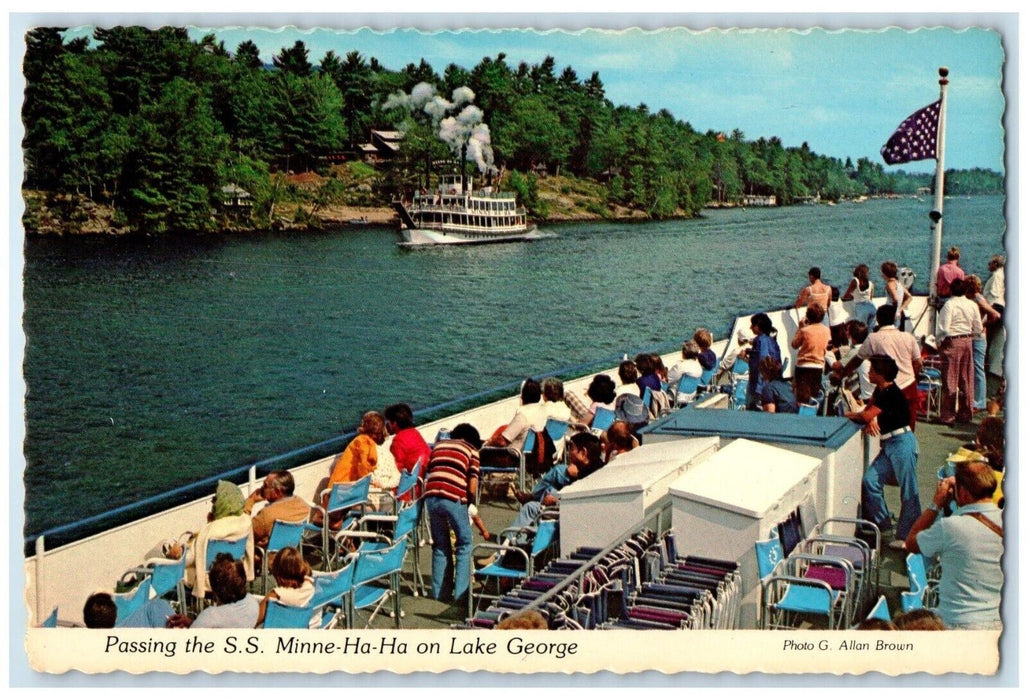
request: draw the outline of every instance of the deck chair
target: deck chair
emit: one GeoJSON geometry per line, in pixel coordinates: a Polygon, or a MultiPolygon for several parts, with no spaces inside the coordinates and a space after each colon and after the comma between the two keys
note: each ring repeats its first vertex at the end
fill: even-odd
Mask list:
{"type": "Polygon", "coordinates": [[[364,514],[370,502],[371,474],[353,482],[337,483],[319,493],[314,509],[321,513],[322,524],[320,528],[314,524],[307,525],[308,533],[320,531],[322,539],[322,556],[327,568],[331,558],[330,545],[333,540],[331,522],[334,516],[340,515],[343,519],[340,529],[346,528],[364,514]],[[328,501],[324,509],[319,505],[328,493],[328,501]]]}
{"type": "Polygon", "coordinates": [[[500,597],[498,590],[496,595],[489,594],[487,589],[489,580],[495,582],[499,590],[500,579],[510,579],[521,580],[532,576],[535,569],[536,560],[554,547],[558,541],[557,536],[558,520],[540,519],[536,524],[522,528],[509,528],[500,533],[499,540],[508,544],[481,543],[473,547],[471,554],[471,588],[468,594],[468,619],[474,618],[476,608],[474,601],[475,597],[473,589],[476,578],[484,579],[482,589],[478,595],[480,609],[483,600],[494,600],[500,597]],[[497,556],[492,562],[480,568],[475,565],[475,551],[493,551],[497,556]],[[530,539],[531,547],[528,551],[512,543],[526,539],[530,539]],[[517,564],[524,563],[523,567],[507,563],[505,554],[517,560],[517,564]]]}
{"type": "Polygon", "coordinates": [[[928,578],[926,560],[924,556],[920,554],[909,553],[906,558],[906,562],[909,586],[909,591],[900,591],[901,612],[924,608],[934,608],[937,604],[937,590],[933,581],[928,578]]]}
{"type": "Polygon", "coordinates": [[[877,602],[867,616],[867,619],[877,619],[885,621],[891,621],[891,616],[885,595],[880,595],[877,602]]]}
{"type": "Polygon", "coordinates": [[[599,433],[608,429],[615,420],[616,414],[614,410],[598,406],[595,410],[593,420],[590,426],[593,432],[599,433]]]}
{"type": "Polygon", "coordinates": [[[263,627],[263,629],[308,629],[312,618],[316,613],[316,608],[309,604],[305,606],[288,606],[275,599],[268,599],[263,627]]]}
{"type": "Polygon", "coordinates": [[[555,463],[565,462],[567,457],[564,441],[568,431],[569,425],[569,421],[560,420],[553,418],[548,418],[546,423],[545,430],[556,450],[555,459],[555,463]]]}
{"type": "Polygon", "coordinates": [[[268,584],[271,556],[276,553],[288,547],[300,548],[304,534],[307,530],[307,521],[291,522],[276,520],[273,524],[268,543],[266,548],[257,548],[261,553],[261,590],[265,595],[268,591],[268,584]]]}
{"type": "Polygon", "coordinates": [[[808,403],[800,404],[798,407],[798,414],[806,416],[817,416],[819,409],[819,405],[816,400],[812,400],[808,403]]]}
{"type": "Polygon", "coordinates": [[[699,379],[699,383],[698,388],[700,392],[708,392],[714,390],[714,382],[718,369],[716,364],[713,368],[703,370],[699,379]]]}
{"type": "MultiPolygon", "coordinates": [[[[408,544],[408,552],[413,550],[413,560],[411,589],[415,597],[421,596],[424,588],[420,567],[417,537],[420,512],[420,501],[406,505],[395,515],[373,513],[365,515],[350,528],[336,534],[336,539],[341,543],[347,539],[359,541],[359,546],[355,548],[358,554],[368,551],[379,551],[401,540],[406,540],[408,544]]],[[[337,552],[345,550],[346,546],[337,546],[337,552]]]]}
{"type": "Polygon", "coordinates": [[[333,572],[314,572],[313,576],[315,588],[315,592],[310,604],[312,608],[320,609],[322,614],[320,625],[321,629],[327,629],[337,627],[341,619],[345,626],[349,626],[353,618],[353,612],[351,607],[354,576],[357,554],[352,554],[347,559],[345,563],[333,572]]]}
{"type": "Polygon", "coordinates": [[[402,470],[395,491],[385,491],[381,495],[392,504],[391,509],[394,515],[400,509],[401,505],[419,497],[423,486],[423,480],[421,476],[422,460],[419,458],[411,470],[402,470]]]}
{"type": "Polygon", "coordinates": [[[145,577],[133,590],[123,593],[116,593],[112,594],[117,610],[116,624],[122,621],[148,602],[151,590],[151,578],[145,577]]]}
{"type": "MultiPolygon", "coordinates": [[[[521,490],[525,490],[525,461],[523,452],[509,446],[505,447],[485,446],[479,450],[480,470],[480,475],[476,497],[476,502],[480,502],[483,482],[488,478],[500,474],[513,474],[517,476],[518,485],[521,490]]],[[[530,430],[529,435],[535,435],[530,430]]]]}
{"type": "Polygon", "coordinates": [[[673,391],[672,400],[673,406],[680,406],[685,405],[694,401],[697,395],[702,379],[685,375],[683,375],[676,384],[673,391]]]}
{"type": "Polygon", "coordinates": [[[39,627],[46,628],[56,628],[58,625],[58,608],[59,607],[55,606],[49,616],[42,621],[39,627]]]}
{"type": "MultiPolygon", "coordinates": [[[[400,628],[401,612],[399,579],[408,542],[406,538],[401,538],[395,543],[385,548],[375,551],[360,551],[357,557],[353,577],[351,608],[356,616],[357,611],[373,608],[365,626],[369,628],[377,614],[388,600],[392,600],[393,606],[391,614],[394,618],[396,627],[400,628]]],[[[351,619],[351,628],[356,621],[351,619]]]]}
{"type": "Polygon", "coordinates": [[[855,581],[852,567],[845,560],[802,553],[795,553],[785,559],[778,571],[762,581],[762,628],[767,629],[797,629],[814,618],[824,618],[827,629],[844,629],[852,623],[852,608],[855,596],[855,581]]]}
{"type": "Polygon", "coordinates": [[[837,517],[824,519],[812,528],[808,538],[825,543],[821,552],[827,556],[844,558],[851,562],[862,588],[858,597],[862,604],[868,604],[877,594],[880,586],[881,554],[881,530],[872,521],[856,518],[837,517]],[[840,526],[848,531],[852,528],[853,534],[842,534],[838,532],[840,526]]]}
{"type": "Polygon", "coordinates": [[[164,597],[174,590],[177,604],[177,611],[184,614],[186,610],[187,600],[185,590],[185,579],[186,562],[188,555],[188,548],[184,546],[182,556],[176,560],[149,560],[143,565],[126,571],[121,580],[125,582],[130,576],[140,580],[149,576],[154,597],[164,597]]]}
{"type": "Polygon", "coordinates": [[[746,410],[748,383],[748,378],[735,379],[733,375],[733,382],[731,386],[730,404],[734,410],[746,410]]]}

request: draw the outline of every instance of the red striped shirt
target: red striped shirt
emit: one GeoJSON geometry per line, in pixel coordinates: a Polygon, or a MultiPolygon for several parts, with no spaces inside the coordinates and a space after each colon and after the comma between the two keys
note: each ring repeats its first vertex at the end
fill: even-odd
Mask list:
{"type": "Polygon", "coordinates": [[[432,451],[428,465],[424,495],[441,497],[465,504],[469,499],[468,489],[470,479],[479,477],[480,471],[479,452],[465,441],[449,439],[437,442],[432,451]]]}

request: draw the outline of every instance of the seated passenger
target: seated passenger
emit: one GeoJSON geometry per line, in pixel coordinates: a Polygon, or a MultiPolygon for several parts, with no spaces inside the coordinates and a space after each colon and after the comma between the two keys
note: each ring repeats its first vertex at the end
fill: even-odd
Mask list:
{"type": "Polygon", "coordinates": [[[337,483],[347,483],[356,481],[374,472],[378,463],[377,446],[384,444],[386,435],[385,418],[377,411],[369,411],[363,415],[357,434],[344,451],[338,456],[333,465],[326,488],[337,483]]]}
{"type": "MultiPolygon", "coordinates": [[[[703,368],[700,358],[701,351],[699,345],[693,340],[688,340],[683,343],[682,352],[682,361],[672,366],[668,373],[668,377],[669,387],[674,389],[683,377],[690,377],[699,379],[703,372],[703,368]]],[[[682,402],[680,397],[679,403],[682,402]]]]}
{"type": "Polygon", "coordinates": [[[306,501],[294,494],[295,481],[291,473],[283,470],[269,473],[260,487],[244,501],[244,512],[250,515],[256,504],[263,501],[267,504],[252,517],[252,529],[255,548],[266,549],[274,523],[278,520],[291,523],[304,522],[309,516],[310,508],[306,501]]]}
{"type": "Polygon", "coordinates": [[[230,554],[219,552],[212,565],[210,575],[210,582],[214,597],[215,605],[206,608],[194,619],[186,615],[174,614],[168,619],[167,626],[173,628],[252,628],[256,625],[260,603],[258,597],[247,594],[247,578],[242,562],[234,560],[230,554]]]}
{"type": "Polygon", "coordinates": [[[711,348],[713,341],[712,333],[707,328],[698,328],[694,334],[693,340],[699,348],[700,354],[698,359],[703,370],[708,371],[714,369],[717,364],[717,356],[711,348]]]}
{"type": "Polygon", "coordinates": [[[609,463],[618,455],[632,450],[640,445],[639,439],[634,433],[630,424],[622,420],[616,420],[601,437],[604,448],[604,463],[609,463]]]}
{"type": "Polygon", "coordinates": [[[510,528],[520,528],[531,524],[537,520],[543,506],[550,506],[558,504],[560,490],[598,470],[604,465],[602,445],[598,437],[590,433],[577,433],[570,438],[568,446],[569,464],[556,465],[543,476],[530,494],[516,491],[517,499],[522,505],[518,515],[512,523],[510,528]]]}
{"type": "Polygon", "coordinates": [[[631,393],[641,397],[640,389],[637,383],[639,376],[639,372],[634,361],[625,359],[621,362],[618,369],[618,376],[621,383],[616,389],[616,395],[619,396],[625,393],[631,393]]]}
{"type": "Polygon", "coordinates": [[[512,447],[517,450],[522,450],[529,430],[540,431],[544,430],[547,418],[546,407],[540,402],[542,395],[540,382],[530,378],[523,382],[521,390],[521,404],[510,423],[498,429],[486,443],[487,446],[512,447]]]}
{"type": "Polygon", "coordinates": [[[565,394],[563,382],[559,379],[555,377],[548,377],[542,381],[541,385],[544,403],[543,404],[546,410],[547,417],[566,422],[570,422],[571,418],[571,409],[565,400],[565,394]]]}
{"type": "MultiPolygon", "coordinates": [[[[207,522],[185,545],[188,552],[186,561],[185,582],[197,598],[204,598],[208,589],[208,575],[205,565],[207,553],[207,545],[210,539],[236,540],[247,535],[246,550],[241,563],[247,582],[254,579],[254,542],[251,519],[245,512],[245,500],[239,487],[227,481],[219,481],[207,522]]],[[[157,559],[164,558],[174,560],[181,559],[184,546],[178,543],[165,543],[148,554],[147,559],[157,559]]]]}
{"type": "Polygon", "coordinates": [[[396,468],[398,472],[411,471],[420,459],[420,476],[424,475],[431,449],[421,434],[415,427],[413,413],[409,405],[402,402],[388,406],[384,411],[385,427],[393,437],[389,449],[394,458],[396,468]]]}
{"type": "Polygon", "coordinates": [[[660,392],[663,389],[659,375],[657,373],[658,367],[654,360],[654,356],[650,353],[641,353],[635,356],[635,365],[639,376],[636,380],[639,396],[642,396],[646,388],[650,389],[652,393],[660,392]]]}
{"type": "Polygon", "coordinates": [[[260,601],[258,618],[255,627],[262,627],[266,616],[268,601],[274,599],[285,605],[293,607],[304,607],[310,602],[315,591],[310,567],[296,547],[286,547],[277,554],[271,565],[271,572],[275,579],[277,586],[260,601]]]}
{"type": "Polygon", "coordinates": [[[798,413],[798,405],[790,384],[782,378],[782,364],[773,357],[767,356],[761,360],[759,371],[764,382],[760,397],[761,408],[764,412],[773,413],[798,413]]]}

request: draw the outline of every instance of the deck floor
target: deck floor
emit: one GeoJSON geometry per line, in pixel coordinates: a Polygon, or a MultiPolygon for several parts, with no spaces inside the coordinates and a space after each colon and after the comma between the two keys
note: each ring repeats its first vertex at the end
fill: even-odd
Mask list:
{"type": "MultiPolygon", "coordinates": [[[[918,475],[920,497],[923,506],[929,503],[936,489],[938,468],[945,464],[947,456],[964,444],[973,441],[978,422],[985,414],[976,414],[975,425],[950,428],[941,425],[919,421],[916,430],[919,446],[918,475]]],[[[401,600],[403,614],[400,627],[414,629],[448,628],[464,622],[467,614],[466,604],[446,604],[425,596],[412,596],[409,583],[412,579],[412,558],[408,557],[401,600]]],[[[904,552],[889,549],[883,540],[882,547],[881,593],[886,595],[891,611],[899,610],[899,592],[908,588],[904,552]]],[[[515,500],[487,500],[483,498],[479,513],[491,532],[498,532],[509,525],[519,510],[515,500]]],[[[431,581],[431,548],[424,542],[419,551],[420,567],[426,588],[430,591],[431,581]]],[[[898,488],[886,488],[886,500],[891,512],[898,513],[900,506],[898,488]]],[[[374,620],[372,626],[376,628],[391,627],[394,623],[387,615],[374,620]]],[[[475,544],[482,541],[477,531],[473,531],[475,544]]]]}

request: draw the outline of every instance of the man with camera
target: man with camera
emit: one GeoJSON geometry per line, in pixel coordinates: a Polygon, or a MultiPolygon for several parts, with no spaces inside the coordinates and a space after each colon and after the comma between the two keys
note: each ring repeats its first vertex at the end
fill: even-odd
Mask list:
{"type": "Polygon", "coordinates": [[[1003,580],[1001,561],[1003,550],[1002,513],[992,500],[996,480],[991,468],[982,461],[956,464],[955,475],[940,481],[931,506],[915,522],[906,540],[907,550],[929,557],[939,556],[942,570],[939,586],[939,614],[949,629],[995,629],[1001,627],[999,610],[1003,580]],[[939,514],[951,500],[957,507],[952,516],[940,518],[939,514]]]}

